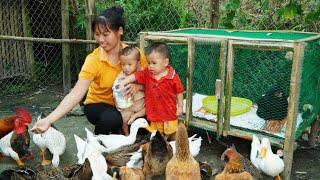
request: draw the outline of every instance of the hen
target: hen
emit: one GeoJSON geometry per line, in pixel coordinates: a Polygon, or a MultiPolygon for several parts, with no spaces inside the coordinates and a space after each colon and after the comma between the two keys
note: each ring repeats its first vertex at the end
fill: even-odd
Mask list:
{"type": "Polygon", "coordinates": [[[183,123],[179,123],[178,129],[176,133],[176,152],[173,157],[168,163],[166,169],[166,179],[169,180],[173,180],[177,179],[184,180],[200,180],[201,177],[199,164],[192,156],[190,152],[189,146],[188,135],[186,128],[183,123]]]}
{"type": "Polygon", "coordinates": [[[160,175],[164,175],[166,170],[166,168],[168,161],[172,158],[173,154],[172,149],[168,142],[165,139],[159,132],[160,131],[155,131],[155,136],[153,132],[151,136],[150,142],[143,145],[142,146],[142,155],[144,163],[143,166],[143,173],[145,174],[146,178],[147,179],[155,177],[160,175]]]}
{"type": "MultiPolygon", "coordinates": [[[[42,159],[42,165],[50,165],[51,161],[50,160],[46,160],[45,156],[46,148],[50,151],[53,156],[52,160],[52,164],[54,167],[58,167],[60,161],[59,156],[63,154],[65,150],[66,146],[66,140],[63,134],[56,129],[52,125],[47,131],[41,134],[34,134],[33,137],[33,141],[40,149],[40,155],[42,159]]],[[[42,113],[38,118],[38,120],[44,117],[42,113]]]]}
{"type": "Polygon", "coordinates": [[[17,117],[17,115],[13,115],[11,116],[5,117],[0,119],[0,139],[12,131],[14,127],[14,122],[17,117]]]}
{"type": "Polygon", "coordinates": [[[21,159],[21,157],[25,158],[32,157],[32,155],[29,151],[30,140],[30,136],[28,132],[28,125],[32,122],[32,118],[30,114],[26,109],[22,108],[16,108],[16,114],[17,116],[14,121],[14,129],[8,134],[2,138],[0,140],[0,150],[4,155],[12,157],[17,163],[20,166],[24,166],[24,164],[21,159]]]}
{"type": "Polygon", "coordinates": [[[222,172],[215,177],[215,180],[253,180],[253,178],[250,173],[246,172],[243,165],[240,154],[236,152],[233,148],[229,148],[225,150],[221,157],[222,160],[227,162],[226,163],[223,172],[222,172]]]}

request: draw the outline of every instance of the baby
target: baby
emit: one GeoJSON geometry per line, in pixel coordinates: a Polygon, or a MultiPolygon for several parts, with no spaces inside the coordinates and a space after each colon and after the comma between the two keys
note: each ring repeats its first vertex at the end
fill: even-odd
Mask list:
{"type": "Polygon", "coordinates": [[[129,135],[129,130],[128,125],[130,125],[136,118],[145,116],[145,96],[143,91],[139,91],[132,97],[126,97],[126,89],[121,89],[119,85],[122,80],[126,77],[134,73],[139,70],[140,52],[136,47],[132,46],[126,46],[120,53],[120,62],[122,70],[117,77],[114,83],[113,88],[113,93],[117,109],[119,110],[122,116],[123,122],[122,129],[125,135],[129,135]]]}

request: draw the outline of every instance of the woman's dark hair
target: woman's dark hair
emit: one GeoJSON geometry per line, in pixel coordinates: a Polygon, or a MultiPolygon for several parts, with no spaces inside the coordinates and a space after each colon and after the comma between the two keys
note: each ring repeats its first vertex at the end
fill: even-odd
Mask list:
{"type": "Polygon", "coordinates": [[[123,16],[124,10],[122,7],[118,6],[119,7],[112,7],[105,10],[98,15],[92,23],[91,26],[92,31],[94,32],[97,26],[100,25],[104,26],[109,29],[115,31],[119,30],[120,27],[122,27],[124,31],[125,27],[125,22],[123,16]]]}

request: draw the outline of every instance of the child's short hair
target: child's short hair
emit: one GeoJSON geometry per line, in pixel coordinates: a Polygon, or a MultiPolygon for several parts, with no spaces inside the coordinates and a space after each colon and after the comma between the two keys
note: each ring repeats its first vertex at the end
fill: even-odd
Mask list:
{"type": "Polygon", "coordinates": [[[168,46],[164,43],[158,42],[156,42],[152,44],[146,49],[146,55],[150,55],[152,52],[156,52],[160,54],[165,58],[166,58],[170,59],[170,55],[168,46]]]}
{"type": "Polygon", "coordinates": [[[132,53],[134,53],[137,60],[139,61],[140,59],[140,51],[134,46],[130,45],[124,48],[120,51],[120,57],[121,55],[123,56],[127,56],[132,53]]]}

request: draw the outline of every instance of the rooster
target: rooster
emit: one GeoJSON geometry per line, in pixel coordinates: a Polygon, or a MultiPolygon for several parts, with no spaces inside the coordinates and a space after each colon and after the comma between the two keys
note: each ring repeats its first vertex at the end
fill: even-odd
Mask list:
{"type": "Polygon", "coordinates": [[[16,108],[16,117],[14,121],[14,126],[13,131],[12,131],[2,138],[0,140],[0,152],[7,156],[10,156],[17,162],[18,166],[24,166],[24,164],[22,161],[23,158],[31,158],[34,156],[27,150],[29,149],[30,141],[30,136],[28,132],[28,125],[32,122],[32,118],[30,114],[26,109],[22,108],[16,108]]]}
{"type": "Polygon", "coordinates": [[[190,152],[189,146],[188,135],[186,128],[183,123],[179,123],[178,129],[176,133],[176,152],[173,157],[168,163],[166,169],[166,179],[169,180],[179,179],[184,180],[199,180],[201,179],[199,163],[193,158],[190,152]]]}
{"type": "Polygon", "coordinates": [[[17,115],[10,115],[12,116],[5,117],[0,119],[0,139],[12,131],[14,127],[14,121],[17,117],[17,115]]]}
{"type": "Polygon", "coordinates": [[[229,148],[225,150],[221,157],[222,160],[227,162],[226,163],[223,172],[222,172],[215,177],[215,180],[253,180],[253,178],[250,173],[246,172],[243,165],[240,154],[232,148],[229,148]]]}

